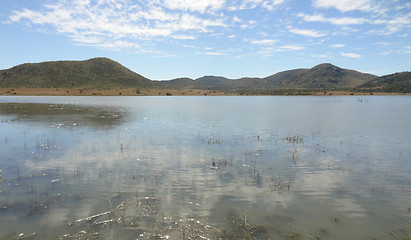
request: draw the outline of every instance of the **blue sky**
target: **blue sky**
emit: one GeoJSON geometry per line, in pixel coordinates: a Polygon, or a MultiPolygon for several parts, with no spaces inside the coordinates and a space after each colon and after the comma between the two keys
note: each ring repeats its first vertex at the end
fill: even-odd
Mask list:
{"type": "Polygon", "coordinates": [[[321,63],[331,63],[340,67],[381,75],[411,70],[411,2],[407,0],[216,0],[129,0],[2,0],[0,4],[0,69],[6,69],[22,63],[62,60],[83,60],[95,57],[108,57],[144,76],[154,80],[165,80],[181,77],[197,78],[206,75],[224,76],[229,78],[252,77],[264,77],[281,71],[299,68],[310,68],[321,63]]]}

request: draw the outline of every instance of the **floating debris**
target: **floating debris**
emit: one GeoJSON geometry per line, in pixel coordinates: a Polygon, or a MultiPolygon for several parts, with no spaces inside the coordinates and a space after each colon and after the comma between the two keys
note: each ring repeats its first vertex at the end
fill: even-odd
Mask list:
{"type": "Polygon", "coordinates": [[[219,139],[215,139],[212,137],[210,137],[205,141],[209,144],[218,144],[222,143],[222,140],[218,138],[219,139]]]}
{"type": "Polygon", "coordinates": [[[218,169],[219,168],[230,166],[234,165],[232,164],[232,160],[228,161],[229,160],[220,160],[216,161],[213,157],[211,164],[211,167],[214,168],[218,169]]]}
{"type": "Polygon", "coordinates": [[[50,181],[52,182],[50,183],[56,183],[62,181],[60,180],[62,179],[58,178],[50,181]]]}
{"type": "Polygon", "coordinates": [[[296,144],[301,143],[303,143],[303,137],[299,136],[287,136],[289,137],[285,137],[281,140],[286,141],[290,143],[296,144]]]}
{"type": "Polygon", "coordinates": [[[75,225],[73,224],[79,223],[85,221],[90,221],[99,217],[107,215],[113,212],[110,211],[105,212],[101,213],[95,215],[80,219],[73,221],[67,224],[70,226],[75,225]]]}

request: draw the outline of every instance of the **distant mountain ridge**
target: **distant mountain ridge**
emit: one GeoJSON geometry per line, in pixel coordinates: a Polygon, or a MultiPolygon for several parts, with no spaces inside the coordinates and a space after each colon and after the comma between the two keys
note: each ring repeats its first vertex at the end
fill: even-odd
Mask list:
{"type": "Polygon", "coordinates": [[[154,81],[134,72],[109,58],[93,58],[82,61],[59,61],[23,64],[4,70],[0,70],[0,88],[79,88],[102,89],[125,88],[148,89],[197,89],[221,91],[226,91],[234,93],[269,94],[276,91],[291,90],[301,90],[305,91],[320,90],[334,90],[365,89],[369,91],[384,91],[411,92],[411,73],[407,72],[379,77],[371,74],[363,73],[353,70],[340,68],[329,63],[320,64],[308,69],[303,68],[280,72],[263,78],[250,78],[230,79],[220,76],[205,76],[197,79],[183,78],[161,81],[154,81]]]}
{"type": "Polygon", "coordinates": [[[362,73],[357,71],[340,68],[328,63],[324,63],[316,66],[310,69],[298,69],[285,71],[274,74],[264,78],[252,78],[230,79],[222,77],[210,76],[206,76],[194,80],[186,78],[182,79],[183,78],[167,81],[161,81],[160,83],[167,87],[176,88],[192,88],[222,90],[231,90],[240,91],[251,90],[255,91],[271,89],[272,90],[295,89],[345,89],[357,87],[378,77],[371,74],[362,73]]]}
{"type": "Polygon", "coordinates": [[[356,87],[369,81],[376,78],[377,76],[356,71],[353,70],[343,69],[328,63],[318,65],[310,69],[300,69],[282,72],[270,76],[265,79],[268,81],[278,83],[278,86],[294,88],[321,89],[350,88],[356,87]]]}

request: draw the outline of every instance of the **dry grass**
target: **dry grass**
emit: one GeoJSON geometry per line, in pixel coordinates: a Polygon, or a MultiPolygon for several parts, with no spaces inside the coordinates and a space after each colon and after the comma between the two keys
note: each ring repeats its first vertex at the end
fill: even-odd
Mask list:
{"type": "MultiPolygon", "coordinates": [[[[211,90],[191,89],[141,89],[129,88],[107,89],[68,88],[0,88],[0,95],[23,95],[28,96],[32,95],[37,96],[205,96],[203,95],[212,96],[241,95],[241,94],[231,92],[231,93],[220,92],[211,90]]],[[[345,91],[334,91],[320,92],[314,91],[307,95],[323,96],[356,95],[362,96],[366,95],[371,95],[370,93],[366,93],[345,91]]],[[[401,95],[397,93],[373,93],[373,95],[401,95]]]]}
{"type": "Polygon", "coordinates": [[[221,96],[226,94],[222,92],[218,92],[210,90],[186,89],[181,90],[169,89],[141,89],[130,88],[106,89],[69,88],[71,89],[63,88],[15,88],[13,89],[9,88],[0,88],[0,95],[23,95],[27,96],[31,95],[38,96],[170,96],[174,95],[179,96],[201,96],[205,95],[210,96],[221,96]]]}

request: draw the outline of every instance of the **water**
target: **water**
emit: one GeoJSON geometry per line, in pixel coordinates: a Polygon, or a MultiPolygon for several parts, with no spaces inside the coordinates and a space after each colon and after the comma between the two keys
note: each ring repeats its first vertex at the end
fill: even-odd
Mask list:
{"type": "Polygon", "coordinates": [[[411,235],[411,96],[277,97],[17,97],[0,97],[0,169],[2,173],[0,187],[0,239],[22,238],[31,239],[219,239],[409,239],[411,235]]]}

